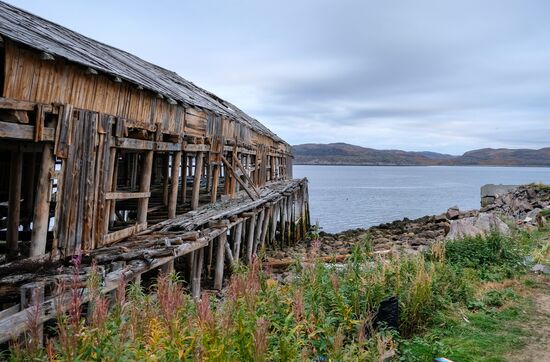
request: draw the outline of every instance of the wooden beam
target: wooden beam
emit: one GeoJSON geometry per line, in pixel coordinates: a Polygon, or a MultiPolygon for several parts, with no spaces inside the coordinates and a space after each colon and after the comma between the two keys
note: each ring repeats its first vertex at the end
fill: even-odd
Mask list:
{"type": "Polygon", "coordinates": [[[250,217],[248,230],[247,235],[247,261],[250,265],[252,261],[253,252],[254,238],[255,225],[256,221],[256,216],[254,215],[250,217]]]}
{"type": "Polygon", "coordinates": [[[206,152],[210,151],[210,145],[204,144],[185,144],[182,148],[184,151],[189,152],[206,152]]]}
{"type": "Polygon", "coordinates": [[[151,194],[150,192],[108,192],[110,193],[106,193],[106,200],[119,200],[134,199],[149,198],[151,194]]]}
{"type": "MultiPolygon", "coordinates": [[[[26,140],[30,140],[34,141],[35,137],[35,126],[21,124],[9,122],[0,121],[0,138],[8,138],[26,140]]],[[[43,127],[42,132],[40,136],[43,141],[54,141],[55,132],[55,128],[49,127],[43,127]]]]}
{"type": "Polygon", "coordinates": [[[50,212],[50,203],[49,199],[51,186],[50,185],[50,175],[54,167],[54,161],[52,145],[48,143],[45,143],[43,149],[40,167],[40,171],[38,177],[38,184],[36,192],[36,197],[34,209],[32,235],[30,253],[29,257],[37,256],[45,253],[46,249],[47,236],[50,212]]]}
{"type": "Polygon", "coordinates": [[[146,224],[137,224],[105,235],[104,235],[102,239],[102,245],[108,245],[116,242],[126,238],[146,229],[146,224]]]}
{"type": "Polygon", "coordinates": [[[7,255],[9,260],[17,259],[18,253],[19,226],[20,224],[21,191],[23,160],[23,153],[19,151],[14,151],[11,155],[10,170],[9,189],[8,212],[7,241],[7,255]]]}
{"type": "MultiPolygon", "coordinates": [[[[240,179],[236,174],[230,163],[224,158],[226,157],[221,156],[222,162],[224,163],[225,169],[229,171],[237,180],[239,183],[250,197],[254,201],[258,199],[259,195],[254,194],[252,190],[247,186],[245,182],[240,179]]],[[[227,179],[227,174],[226,176],[226,181],[227,179]]]]}
{"type": "Polygon", "coordinates": [[[181,157],[182,157],[181,162],[182,183],[181,188],[181,202],[184,203],[186,202],[187,192],[187,181],[188,169],[187,164],[188,158],[186,153],[184,152],[181,157]]]}

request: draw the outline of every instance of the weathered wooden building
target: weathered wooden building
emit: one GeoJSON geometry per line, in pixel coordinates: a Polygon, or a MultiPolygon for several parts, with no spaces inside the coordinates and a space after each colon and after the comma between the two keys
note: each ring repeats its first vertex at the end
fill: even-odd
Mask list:
{"type": "Polygon", "coordinates": [[[214,286],[221,287],[225,260],[251,259],[265,243],[281,245],[301,238],[308,229],[307,181],[292,179],[292,158],[290,146],[259,122],[228,102],[171,72],[123,51],[101,43],[0,1],[0,342],[21,326],[26,303],[24,289],[41,288],[46,301],[67,257],[82,252],[85,262],[96,261],[103,271],[105,291],[113,289],[120,280],[139,279],[141,274],[157,267],[171,269],[175,259],[185,255],[193,292],[199,294],[201,275],[215,269],[214,286]],[[56,266],[57,273],[38,276],[24,269],[25,261],[39,264],[47,261],[56,266]]]}

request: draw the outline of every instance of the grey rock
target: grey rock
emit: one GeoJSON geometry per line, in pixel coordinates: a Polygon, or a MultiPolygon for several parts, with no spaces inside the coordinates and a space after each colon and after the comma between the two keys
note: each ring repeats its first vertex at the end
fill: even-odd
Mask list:
{"type": "Polygon", "coordinates": [[[550,270],[546,265],[542,264],[536,264],[531,268],[531,272],[538,273],[546,274],[550,274],[550,270]]]}
{"type": "Polygon", "coordinates": [[[509,227],[495,215],[490,213],[480,213],[478,216],[465,218],[458,220],[453,220],[451,224],[449,233],[447,234],[446,238],[450,240],[488,234],[486,233],[495,232],[507,235],[510,233],[509,227]]]}
{"type": "Polygon", "coordinates": [[[458,218],[460,215],[460,211],[458,207],[459,206],[453,206],[447,210],[446,215],[447,219],[453,220],[458,218]]]}

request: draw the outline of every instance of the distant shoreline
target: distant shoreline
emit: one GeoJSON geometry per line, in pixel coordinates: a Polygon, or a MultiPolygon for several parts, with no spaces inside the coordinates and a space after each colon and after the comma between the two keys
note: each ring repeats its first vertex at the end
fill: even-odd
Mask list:
{"type": "Polygon", "coordinates": [[[544,165],[494,165],[496,164],[488,165],[446,165],[442,164],[434,165],[413,165],[415,164],[408,165],[386,164],[362,164],[328,163],[319,164],[309,163],[298,163],[294,162],[293,165],[298,166],[350,166],[373,167],[505,167],[509,168],[514,167],[550,168],[550,166],[544,165]]]}

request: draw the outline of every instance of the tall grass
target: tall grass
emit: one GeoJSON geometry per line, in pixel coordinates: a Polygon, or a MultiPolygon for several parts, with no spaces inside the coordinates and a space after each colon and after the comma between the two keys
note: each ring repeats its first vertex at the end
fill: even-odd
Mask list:
{"type": "Polygon", "coordinates": [[[293,271],[295,279],[287,284],[280,284],[269,278],[258,261],[234,274],[228,283],[227,292],[222,300],[204,293],[197,303],[186,294],[177,275],[162,275],[157,279],[155,295],[146,294],[138,285],[130,285],[126,290],[121,286],[115,307],[107,312],[107,297],[100,293],[97,281],[90,281],[91,300],[86,321],[80,315],[82,308],[74,293],[69,315],[59,318],[58,337],[48,345],[47,353],[37,353],[25,346],[12,348],[11,360],[28,360],[29,355],[38,360],[94,360],[117,361],[132,360],[283,361],[306,360],[378,360],[384,353],[397,349],[397,341],[420,333],[456,312],[458,307],[466,307],[473,298],[476,287],[486,277],[513,267],[519,270],[521,251],[514,248],[514,240],[492,235],[486,238],[473,238],[437,245],[424,256],[411,256],[385,260],[373,258],[367,241],[357,246],[346,264],[328,265],[320,262],[306,268],[296,264],[293,271]],[[391,296],[398,297],[400,306],[399,331],[374,330],[372,320],[380,301],[391,296]]]}

